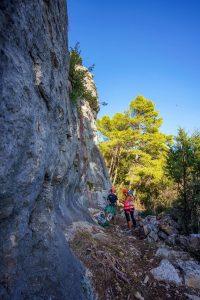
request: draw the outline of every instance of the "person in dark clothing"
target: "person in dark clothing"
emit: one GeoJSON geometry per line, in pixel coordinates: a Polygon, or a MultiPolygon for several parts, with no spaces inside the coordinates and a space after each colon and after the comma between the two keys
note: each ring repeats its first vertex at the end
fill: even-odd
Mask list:
{"type": "Polygon", "coordinates": [[[112,219],[114,224],[115,222],[115,218],[117,206],[117,202],[118,198],[116,194],[115,193],[115,189],[113,186],[110,190],[110,193],[108,194],[107,201],[110,203],[108,204],[114,208],[114,215],[112,219]]]}
{"type": "Polygon", "coordinates": [[[116,196],[115,191],[113,187],[112,187],[108,196],[107,199],[110,205],[111,205],[115,206],[117,203],[117,199],[118,201],[117,194],[116,196]]]}

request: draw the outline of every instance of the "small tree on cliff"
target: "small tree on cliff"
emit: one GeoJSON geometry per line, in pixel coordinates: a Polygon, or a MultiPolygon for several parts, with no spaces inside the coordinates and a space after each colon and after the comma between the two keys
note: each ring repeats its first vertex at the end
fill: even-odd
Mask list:
{"type": "Polygon", "coordinates": [[[75,103],[76,103],[78,99],[83,99],[87,101],[88,101],[89,105],[90,105],[91,109],[97,113],[99,110],[99,105],[97,93],[96,88],[96,87],[93,83],[93,89],[95,89],[95,93],[94,94],[90,88],[88,88],[88,79],[89,81],[91,76],[93,79],[93,75],[91,73],[94,67],[94,65],[88,68],[84,67],[81,55],[80,47],[79,43],[77,43],[74,48],[71,48],[70,53],[69,75],[69,80],[71,84],[70,99],[75,103]]]}

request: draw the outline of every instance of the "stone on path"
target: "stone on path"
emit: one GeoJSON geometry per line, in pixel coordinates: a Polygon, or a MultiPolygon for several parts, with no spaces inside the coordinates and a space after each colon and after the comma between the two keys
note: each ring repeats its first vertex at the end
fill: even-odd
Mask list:
{"type": "Polygon", "coordinates": [[[159,281],[163,281],[180,285],[182,282],[181,278],[180,278],[178,273],[174,266],[166,259],[163,259],[158,267],[151,270],[151,273],[155,279],[159,281]]]}
{"type": "Polygon", "coordinates": [[[144,300],[144,296],[143,298],[140,293],[138,291],[134,293],[135,298],[139,300],[144,300]]]}
{"type": "Polygon", "coordinates": [[[200,300],[200,297],[195,295],[191,295],[186,293],[185,294],[187,298],[187,299],[192,300],[200,300]]]}
{"type": "Polygon", "coordinates": [[[154,256],[164,258],[170,260],[182,259],[183,260],[188,260],[190,257],[188,253],[183,251],[176,251],[171,249],[167,247],[161,247],[156,251],[156,255],[154,256]]]}
{"type": "Polygon", "coordinates": [[[184,277],[185,285],[192,288],[200,289],[200,264],[194,261],[181,261],[181,260],[177,262],[177,263],[179,267],[182,271],[184,275],[184,277]]]}
{"type": "Polygon", "coordinates": [[[148,280],[149,282],[149,277],[150,276],[146,275],[143,282],[145,284],[147,284],[148,280]]]}

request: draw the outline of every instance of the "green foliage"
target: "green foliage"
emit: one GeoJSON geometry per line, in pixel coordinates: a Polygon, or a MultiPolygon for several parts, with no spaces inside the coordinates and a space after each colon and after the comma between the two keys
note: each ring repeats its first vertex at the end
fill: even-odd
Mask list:
{"type": "Polygon", "coordinates": [[[175,144],[171,146],[167,160],[167,167],[168,175],[177,183],[179,196],[177,203],[177,206],[181,215],[183,221],[184,228],[186,232],[193,231],[199,232],[200,228],[200,134],[198,131],[190,137],[183,129],[179,129],[178,134],[175,140],[175,144]]]}
{"type": "Polygon", "coordinates": [[[88,68],[84,68],[79,47],[79,44],[76,44],[74,48],[71,48],[70,53],[69,75],[69,80],[71,84],[70,98],[75,104],[79,99],[83,99],[87,101],[88,101],[89,105],[90,105],[91,109],[97,113],[99,110],[99,106],[96,88],[94,85],[93,87],[95,90],[95,96],[94,94],[88,87],[87,82],[91,77],[93,78],[91,73],[90,73],[93,69],[94,65],[88,68]]]}
{"type": "Polygon", "coordinates": [[[163,134],[160,130],[162,119],[157,111],[153,102],[141,96],[139,96],[131,102],[127,111],[123,113],[117,113],[113,117],[105,116],[97,121],[98,129],[105,138],[99,145],[106,162],[112,182],[116,186],[119,193],[123,186],[133,189],[137,191],[136,203],[144,205],[147,211],[159,213],[164,210],[170,211],[172,208],[177,212],[176,217],[182,221],[185,232],[200,232],[200,133],[196,132],[192,136],[188,136],[183,129],[179,129],[178,134],[173,142],[172,136],[163,134]]]}
{"type": "Polygon", "coordinates": [[[124,113],[117,113],[112,118],[105,116],[97,122],[99,131],[106,137],[106,141],[100,142],[100,148],[105,158],[113,184],[122,185],[122,184],[137,189],[137,194],[143,203],[150,209],[156,210],[161,190],[165,189],[170,182],[170,179],[167,179],[165,175],[164,168],[169,145],[172,141],[172,138],[160,132],[160,127],[162,123],[162,119],[159,115],[158,111],[156,111],[154,103],[142,96],[139,96],[129,104],[129,109],[124,113]]]}
{"type": "Polygon", "coordinates": [[[94,186],[94,184],[92,182],[88,181],[87,180],[87,184],[88,186],[90,191],[93,190],[94,186]]]}

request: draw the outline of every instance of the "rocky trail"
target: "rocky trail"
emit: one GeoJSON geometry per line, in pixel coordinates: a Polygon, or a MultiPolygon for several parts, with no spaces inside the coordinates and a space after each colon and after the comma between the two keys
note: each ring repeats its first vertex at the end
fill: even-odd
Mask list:
{"type": "Polygon", "coordinates": [[[171,248],[162,242],[150,242],[142,237],[137,229],[130,231],[127,230],[124,218],[122,216],[118,216],[116,224],[104,229],[100,226],[83,223],[78,223],[73,225],[67,234],[71,247],[76,255],[83,263],[87,267],[89,277],[93,283],[93,287],[98,295],[98,299],[162,299],[192,299],[196,300],[200,299],[200,265],[187,253],[176,247],[171,248]]]}

